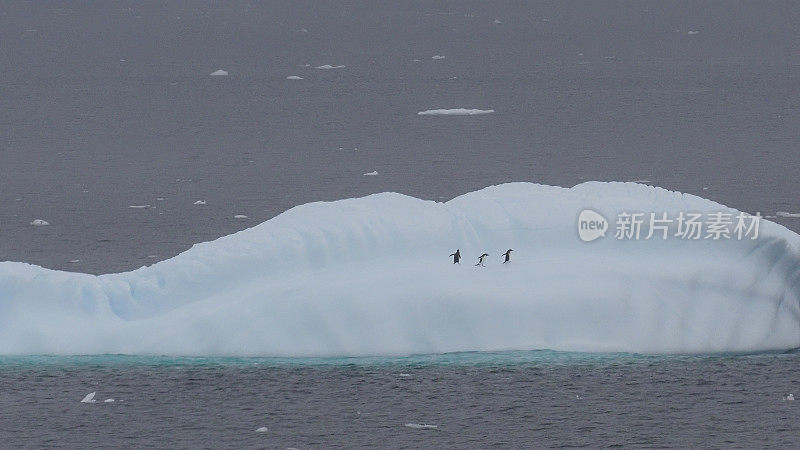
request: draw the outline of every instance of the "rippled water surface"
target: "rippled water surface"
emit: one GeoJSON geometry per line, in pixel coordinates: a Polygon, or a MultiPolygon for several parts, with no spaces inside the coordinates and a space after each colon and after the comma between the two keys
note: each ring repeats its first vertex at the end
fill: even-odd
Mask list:
{"type": "Polygon", "coordinates": [[[730,447],[798,446],[800,402],[783,399],[790,394],[800,394],[796,377],[800,362],[796,353],[741,356],[651,357],[619,354],[601,355],[542,352],[508,353],[474,353],[404,358],[318,359],[177,359],[117,356],[62,358],[4,358],[0,364],[0,432],[7,446],[86,446],[233,447],[402,447],[451,448],[543,446],[730,447]],[[96,391],[97,403],[80,403],[86,394],[96,391]]]}

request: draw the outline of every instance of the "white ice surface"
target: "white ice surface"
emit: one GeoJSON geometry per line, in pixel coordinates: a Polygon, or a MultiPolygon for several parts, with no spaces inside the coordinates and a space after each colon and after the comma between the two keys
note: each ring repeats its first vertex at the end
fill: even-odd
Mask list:
{"type": "Polygon", "coordinates": [[[474,115],[489,114],[494,113],[494,110],[469,109],[463,108],[456,108],[454,109],[441,109],[427,110],[418,112],[418,115],[474,115]]]}
{"type": "Polygon", "coordinates": [[[212,76],[227,76],[228,74],[228,72],[224,70],[220,69],[215,71],[210,74],[212,76]]]}
{"type": "Polygon", "coordinates": [[[569,189],[525,183],[511,183],[487,188],[440,203],[387,192],[361,198],[301,205],[256,226],[216,240],[197,244],[178,256],[129,272],[98,276],[51,270],[19,262],[0,262],[0,354],[127,354],[294,356],[395,355],[450,352],[540,349],[666,353],[721,352],[789,349],[800,346],[800,236],[775,223],[762,220],[758,240],[615,240],[612,233],[589,244],[578,240],[575,223],[580,210],[589,207],[613,221],[619,211],[667,212],[672,218],[680,211],[708,212],[733,210],[703,198],[635,183],[588,182],[569,189]],[[509,248],[515,249],[511,264],[502,265],[498,255],[509,248]],[[491,254],[484,269],[471,266],[482,252],[491,254]],[[447,255],[460,248],[464,264],[455,266],[447,255]]]}

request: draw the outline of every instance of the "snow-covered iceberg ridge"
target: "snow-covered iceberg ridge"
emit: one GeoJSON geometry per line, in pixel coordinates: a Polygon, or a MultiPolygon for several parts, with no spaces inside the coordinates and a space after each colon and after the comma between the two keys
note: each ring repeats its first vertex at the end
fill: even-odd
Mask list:
{"type": "Polygon", "coordinates": [[[612,233],[589,244],[578,239],[576,221],[580,211],[588,207],[610,219],[620,212],[733,211],[709,200],[634,183],[591,183],[565,188],[519,183],[494,186],[440,204],[389,192],[341,201],[301,205],[252,228],[196,246],[174,258],[130,272],[97,276],[56,271],[17,262],[0,262],[0,354],[123,354],[303,356],[384,355],[515,349],[653,352],[718,352],[786,349],[800,347],[800,236],[779,225],[762,220],[758,240],[615,240],[612,233]],[[447,255],[460,248],[464,264],[454,265],[447,255]],[[513,247],[511,264],[501,264],[500,252],[513,247]],[[485,268],[472,266],[483,251],[490,254],[485,268]]]}

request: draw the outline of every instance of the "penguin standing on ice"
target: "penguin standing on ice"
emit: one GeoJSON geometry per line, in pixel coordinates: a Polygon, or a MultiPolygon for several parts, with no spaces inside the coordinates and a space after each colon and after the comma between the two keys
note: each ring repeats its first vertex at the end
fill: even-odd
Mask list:
{"type": "Polygon", "coordinates": [[[513,250],[514,249],[509,249],[503,254],[504,258],[503,264],[511,262],[510,261],[510,254],[513,250]]]}
{"type": "Polygon", "coordinates": [[[453,257],[453,263],[456,264],[460,264],[461,255],[460,254],[460,249],[456,249],[458,250],[454,253],[449,255],[449,256],[453,257]]]}
{"type": "Polygon", "coordinates": [[[475,265],[478,266],[485,267],[484,262],[486,257],[489,256],[486,252],[479,257],[479,260],[477,264],[475,265]]]}

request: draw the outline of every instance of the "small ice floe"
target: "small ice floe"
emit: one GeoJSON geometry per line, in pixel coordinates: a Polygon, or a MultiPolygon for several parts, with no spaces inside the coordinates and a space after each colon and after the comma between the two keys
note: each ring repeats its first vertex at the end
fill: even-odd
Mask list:
{"type": "Polygon", "coordinates": [[[710,188],[706,187],[702,187],[702,190],[707,190],[710,188]]]}
{"type": "Polygon", "coordinates": [[[456,108],[454,109],[438,109],[421,111],[416,114],[421,115],[475,115],[490,114],[496,112],[492,109],[488,110],[474,109],[456,108]]]}
{"type": "MultiPolygon", "coordinates": [[[[16,198],[13,200],[18,202],[22,200],[21,198],[16,198]]],[[[86,192],[88,191],[83,191],[86,192]]]]}
{"type": "Polygon", "coordinates": [[[94,398],[96,394],[96,391],[88,394],[81,400],[81,403],[95,403],[96,401],[94,398]]]}
{"type": "Polygon", "coordinates": [[[800,213],[794,213],[783,211],[778,211],[777,213],[776,211],[776,216],[788,218],[800,218],[800,213]]]}
{"type": "Polygon", "coordinates": [[[82,261],[79,259],[74,259],[69,261],[71,263],[78,263],[82,261]]]}
{"type": "Polygon", "coordinates": [[[146,209],[151,208],[151,205],[147,204],[143,205],[129,205],[129,208],[134,209],[146,209]]]}
{"type": "Polygon", "coordinates": [[[300,66],[302,67],[311,67],[311,64],[304,64],[302,65],[300,66]]]}
{"type": "Polygon", "coordinates": [[[50,223],[42,219],[35,219],[29,223],[31,224],[29,225],[38,226],[48,226],[49,224],[50,223]]]}
{"type": "Polygon", "coordinates": [[[496,24],[500,24],[502,23],[499,19],[496,19],[492,22],[496,24]]]}
{"type": "Polygon", "coordinates": [[[413,59],[412,62],[421,62],[421,60],[419,59],[413,59]]]}
{"type": "Polygon", "coordinates": [[[445,56],[439,55],[435,55],[430,59],[436,60],[440,60],[445,59],[445,56]]]}
{"type": "Polygon", "coordinates": [[[255,430],[255,431],[259,433],[265,433],[269,431],[268,428],[269,427],[260,427],[255,430]]]}
{"type": "Polygon", "coordinates": [[[115,399],[111,398],[109,398],[104,400],[104,403],[110,403],[115,402],[115,399]]]}
{"type": "Polygon", "coordinates": [[[694,30],[690,31],[687,31],[687,34],[690,35],[695,35],[699,33],[699,31],[695,31],[694,30]]]}
{"type": "Polygon", "coordinates": [[[238,214],[233,217],[236,219],[248,219],[248,215],[238,214]]]}
{"type": "Polygon", "coordinates": [[[163,197],[157,197],[156,200],[159,201],[163,201],[166,199],[163,197]]]}
{"type": "Polygon", "coordinates": [[[405,373],[400,373],[398,376],[402,378],[407,378],[411,377],[411,374],[405,373]]]}
{"type": "Polygon", "coordinates": [[[783,400],[786,401],[794,401],[795,399],[792,393],[788,394],[788,395],[783,397],[783,400]]]}
{"type": "Polygon", "coordinates": [[[306,28],[302,28],[298,30],[298,32],[305,33],[309,32],[308,31],[306,28]]]}
{"type": "Polygon", "coordinates": [[[371,172],[362,174],[365,176],[377,176],[378,174],[378,172],[377,171],[373,171],[371,172]]]}
{"type": "Polygon", "coordinates": [[[303,78],[298,76],[292,75],[285,78],[288,80],[303,80],[303,78]]]}
{"type": "Polygon", "coordinates": [[[345,68],[345,65],[334,65],[327,64],[323,65],[314,67],[317,69],[323,70],[336,69],[345,68]]]}
{"type": "Polygon", "coordinates": [[[193,203],[195,205],[205,205],[208,203],[204,200],[198,200],[193,203]]]}
{"type": "Polygon", "coordinates": [[[227,76],[229,73],[227,71],[220,69],[211,73],[210,76],[227,76]]]}
{"type": "Polygon", "coordinates": [[[158,255],[147,255],[147,258],[149,258],[153,259],[158,258],[158,255]]]}
{"type": "Polygon", "coordinates": [[[575,397],[577,400],[581,400],[584,398],[579,395],[575,395],[575,397]]]}
{"type": "Polygon", "coordinates": [[[417,429],[438,429],[438,425],[423,424],[411,423],[407,423],[403,425],[408,428],[417,429]]]}

